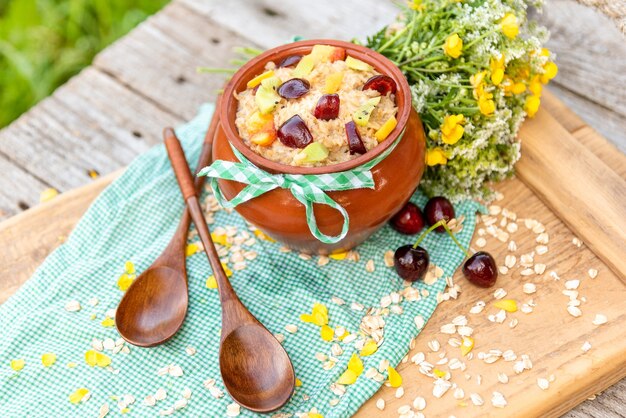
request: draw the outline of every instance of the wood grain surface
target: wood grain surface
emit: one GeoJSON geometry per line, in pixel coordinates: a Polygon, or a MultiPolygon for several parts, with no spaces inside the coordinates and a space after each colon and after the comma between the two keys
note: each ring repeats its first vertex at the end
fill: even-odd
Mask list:
{"type": "MultiPolygon", "coordinates": [[[[94,66],[84,71],[0,134],[0,220],[37,204],[42,188],[52,186],[64,192],[87,183],[82,189],[65,193],[55,199],[0,224],[0,242],[6,250],[0,254],[0,302],[28,278],[49,252],[63,241],[87,206],[118,172],[93,181],[86,172],[94,168],[104,175],[115,172],[159,139],[162,126],[179,123],[193,116],[198,104],[211,99],[222,81],[221,77],[195,74],[196,65],[225,65],[234,55],[230,47],[237,45],[273,46],[295,35],[348,38],[367,35],[393,18],[393,6],[386,2],[365,0],[355,7],[353,3],[324,0],[312,3],[258,1],[251,4],[242,0],[225,1],[175,0],[172,4],[98,56],[94,66]]],[[[554,31],[549,47],[565,60],[560,62],[560,73],[551,89],[582,117],[576,116],[550,95],[543,95],[543,104],[580,143],[588,147],[616,173],[625,179],[626,165],[609,157],[617,153],[586,122],[600,131],[622,149],[626,149],[623,115],[613,109],[624,109],[621,89],[612,87],[626,84],[624,45],[620,35],[615,39],[614,26],[590,9],[573,6],[573,0],[552,0],[539,18],[554,31]]],[[[568,417],[625,415],[626,385],[623,381],[604,394],[568,413],[568,417]]],[[[565,259],[579,264],[578,257],[572,254],[565,259]]],[[[578,394],[574,399],[579,400],[587,395],[578,394]]]]}

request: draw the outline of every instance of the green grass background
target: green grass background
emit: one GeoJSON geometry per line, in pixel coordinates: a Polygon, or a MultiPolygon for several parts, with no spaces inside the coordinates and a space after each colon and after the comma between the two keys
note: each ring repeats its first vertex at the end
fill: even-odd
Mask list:
{"type": "Polygon", "coordinates": [[[126,33],[149,15],[159,10],[169,0],[0,0],[0,127],[5,126],[46,96],[91,62],[96,53],[126,33]]]}

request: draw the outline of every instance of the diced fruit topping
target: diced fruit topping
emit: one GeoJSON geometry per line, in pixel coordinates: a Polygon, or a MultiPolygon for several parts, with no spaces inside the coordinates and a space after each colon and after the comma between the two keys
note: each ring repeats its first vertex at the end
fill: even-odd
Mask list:
{"type": "Polygon", "coordinates": [[[382,96],[389,94],[396,94],[397,88],[395,81],[390,77],[386,75],[376,75],[372,77],[364,84],[363,89],[364,90],[370,89],[378,91],[382,96]]]}
{"type": "Polygon", "coordinates": [[[315,58],[311,55],[306,55],[300,60],[291,75],[295,78],[302,78],[306,76],[311,73],[315,64],[315,58]]]}
{"type": "Polygon", "coordinates": [[[344,48],[337,47],[326,45],[314,45],[311,51],[310,55],[315,56],[315,63],[322,62],[333,62],[339,60],[345,60],[346,52],[344,48]]]}
{"type": "Polygon", "coordinates": [[[337,118],[339,114],[340,104],[340,100],[338,94],[328,94],[320,97],[314,111],[314,115],[317,119],[326,120],[326,121],[331,120],[337,118]]]}
{"type": "Polygon", "coordinates": [[[251,142],[261,146],[268,146],[272,144],[276,138],[276,131],[263,131],[255,134],[250,137],[251,142]]]}
{"type": "MultiPolygon", "coordinates": [[[[424,213],[428,223],[431,226],[442,220],[449,221],[455,217],[455,213],[454,208],[449,200],[442,196],[436,196],[429,200],[424,208],[424,213]]],[[[437,232],[445,232],[445,228],[441,226],[434,230],[437,232]]]]}
{"type": "Polygon", "coordinates": [[[345,128],[347,140],[351,155],[354,155],[355,153],[362,154],[366,153],[367,151],[362,141],[356,125],[353,121],[349,121],[351,122],[346,123],[345,128]]]}
{"type": "Polygon", "coordinates": [[[411,245],[404,245],[397,249],[394,254],[394,266],[399,276],[407,281],[414,282],[424,277],[429,265],[429,254],[425,249],[419,246],[415,248],[411,245]]]}
{"type": "Polygon", "coordinates": [[[355,111],[353,115],[353,119],[356,124],[360,126],[366,126],[368,123],[372,113],[374,109],[378,104],[382,98],[379,95],[378,97],[370,98],[355,111]]]}
{"type": "Polygon", "coordinates": [[[350,56],[348,56],[345,60],[347,67],[358,71],[368,71],[372,70],[372,67],[368,64],[360,60],[354,58],[350,56]]]}
{"type": "Polygon", "coordinates": [[[390,223],[395,230],[404,234],[416,234],[424,227],[425,223],[422,212],[419,207],[409,201],[408,203],[404,205],[402,209],[391,218],[390,223]]]}
{"type": "Polygon", "coordinates": [[[397,125],[397,121],[395,117],[391,116],[374,134],[375,138],[377,139],[379,143],[386,139],[390,133],[394,130],[397,125]]]}
{"type": "Polygon", "coordinates": [[[262,114],[258,111],[255,111],[246,121],[246,127],[249,132],[257,132],[270,129],[274,129],[274,119],[273,115],[269,114],[262,114]]]}
{"type": "Polygon", "coordinates": [[[308,145],[313,142],[313,138],[305,122],[299,115],[294,115],[280,126],[277,133],[280,141],[286,146],[293,148],[304,148],[308,145]]]}
{"type": "Polygon", "coordinates": [[[465,277],[472,283],[480,287],[490,287],[494,285],[498,277],[498,273],[495,261],[491,255],[487,252],[479,251],[473,255],[464,263],[462,271],[465,277]]]}
{"type": "Polygon", "coordinates": [[[306,80],[298,78],[288,80],[278,87],[277,91],[280,96],[286,99],[294,99],[299,98],[309,92],[310,88],[310,83],[306,80]]]}
{"type": "Polygon", "coordinates": [[[250,80],[247,84],[247,88],[253,88],[259,85],[264,80],[274,76],[274,71],[267,71],[257,76],[250,80]]]}
{"type": "Polygon", "coordinates": [[[328,94],[333,94],[337,92],[340,88],[344,77],[344,72],[340,71],[339,72],[333,73],[326,77],[323,93],[328,94]]]}
{"type": "Polygon", "coordinates": [[[328,149],[320,142],[313,142],[305,147],[302,151],[299,152],[296,158],[299,162],[310,163],[319,162],[324,160],[328,157],[329,153],[328,149]]]}
{"type": "Polygon", "coordinates": [[[281,61],[278,65],[278,67],[290,67],[298,64],[302,58],[304,56],[300,55],[290,55],[281,61]]]}
{"type": "Polygon", "coordinates": [[[278,77],[272,76],[261,81],[261,84],[255,95],[255,101],[259,110],[263,114],[267,114],[273,111],[280,100],[280,96],[277,94],[276,89],[282,83],[278,77]]]}
{"type": "Polygon", "coordinates": [[[276,132],[274,122],[274,118],[272,114],[263,114],[259,111],[252,114],[246,121],[246,127],[251,134],[250,141],[258,145],[267,146],[271,144],[276,138],[276,132]]]}

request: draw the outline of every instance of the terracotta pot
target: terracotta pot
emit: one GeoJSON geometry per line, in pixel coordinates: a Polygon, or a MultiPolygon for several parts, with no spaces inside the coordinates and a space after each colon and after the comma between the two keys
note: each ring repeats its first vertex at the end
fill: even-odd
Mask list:
{"type": "MultiPolygon", "coordinates": [[[[371,170],[376,184],[375,189],[360,189],[327,193],[330,197],[343,206],[349,214],[349,231],[346,237],[336,244],[325,244],[319,241],[310,233],[305,217],[305,207],[286,189],[276,189],[240,205],[235,208],[245,219],[273,238],[296,250],[312,253],[327,254],[334,251],[350,249],[362,242],[384,225],[408,200],[415,190],[423,173],[425,157],[425,138],[421,121],[411,105],[411,97],[408,83],[399,69],[385,57],[367,48],[342,41],[322,39],[297,42],[271,49],[251,60],[236,73],[225,87],[222,99],[218,106],[220,125],[213,143],[213,160],[237,161],[230,144],[258,167],[272,173],[303,174],[318,174],[350,170],[376,157],[391,146],[406,126],[405,134],[391,154],[371,170]],[[235,119],[238,103],[233,94],[245,89],[248,81],[262,72],[267,61],[279,62],[290,54],[307,54],[316,43],[344,47],[348,55],[368,63],[380,73],[392,77],[398,86],[396,97],[398,125],[385,141],[366,153],[350,161],[323,167],[294,167],[267,160],[248,148],[238,134],[235,119]]],[[[319,229],[327,235],[339,235],[344,220],[338,211],[323,205],[316,205],[314,211],[319,229]]],[[[226,198],[230,200],[246,186],[241,183],[221,179],[218,186],[226,198]]]]}

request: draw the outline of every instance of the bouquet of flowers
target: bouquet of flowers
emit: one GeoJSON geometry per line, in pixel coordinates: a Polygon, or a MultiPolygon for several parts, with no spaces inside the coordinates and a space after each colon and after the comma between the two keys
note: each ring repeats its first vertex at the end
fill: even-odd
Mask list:
{"type": "Polygon", "coordinates": [[[538,110],[542,88],[558,71],[553,54],[541,46],[549,37],[546,29],[527,19],[527,3],[523,0],[413,0],[395,22],[368,38],[366,45],[389,58],[402,69],[411,86],[414,106],[423,121],[427,135],[427,168],[420,186],[427,195],[444,195],[453,200],[470,197],[489,199],[493,193],[488,186],[490,182],[502,180],[513,173],[513,166],[520,156],[520,144],[516,137],[520,125],[526,116],[532,117],[538,110]]]}

